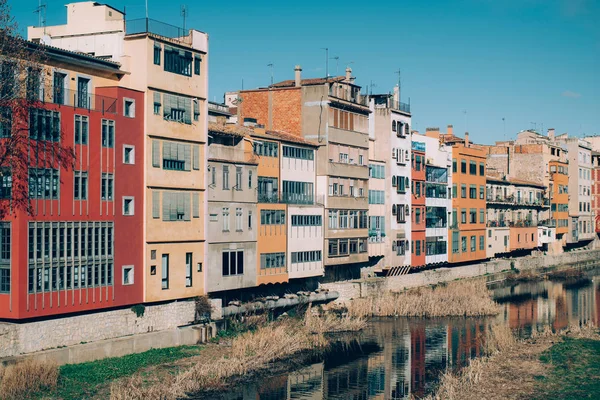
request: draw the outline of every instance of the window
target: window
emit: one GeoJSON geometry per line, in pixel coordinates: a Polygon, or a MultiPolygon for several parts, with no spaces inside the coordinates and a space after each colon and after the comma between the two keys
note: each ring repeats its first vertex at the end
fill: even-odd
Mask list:
{"type": "Polygon", "coordinates": [[[165,141],[162,143],[163,163],[163,169],[181,171],[191,171],[191,145],[187,144],[165,141]]]}
{"type": "Polygon", "coordinates": [[[27,67],[26,88],[26,99],[29,101],[35,101],[40,100],[40,96],[41,94],[40,90],[41,76],[41,72],[38,68],[27,67]]]}
{"type": "Polygon", "coordinates": [[[135,116],[135,101],[132,99],[125,98],[124,101],[124,116],[130,118],[134,118],[135,116]]]}
{"type": "Polygon", "coordinates": [[[74,200],[83,200],[87,199],[88,187],[88,176],[87,172],[79,171],[74,171],[74,200]]]}
{"type": "MultiPolygon", "coordinates": [[[[162,203],[163,221],[190,221],[190,192],[163,191],[162,196],[162,203]]],[[[198,206],[196,198],[196,193],[192,193],[194,205],[194,218],[198,213],[198,206]]]]}
{"type": "Polygon", "coordinates": [[[469,198],[472,199],[477,199],[477,189],[476,185],[470,185],[469,190],[469,198]]]}
{"type": "Polygon", "coordinates": [[[363,155],[359,155],[358,158],[358,165],[362,165],[360,166],[364,165],[363,162],[363,155]]]}
{"type": "Polygon", "coordinates": [[[484,235],[481,235],[479,238],[479,250],[484,250],[485,248],[485,239],[484,235]]]}
{"type": "Polygon", "coordinates": [[[222,207],[223,225],[223,231],[229,231],[229,209],[228,207],[224,207],[223,209],[222,207]]]}
{"type": "Polygon", "coordinates": [[[281,252],[276,253],[266,253],[260,254],[260,269],[282,268],[286,267],[285,253],[281,252]]]}
{"type": "Polygon", "coordinates": [[[467,165],[466,161],[467,160],[461,159],[461,173],[466,174],[467,172],[467,165]]]}
{"type": "Polygon", "coordinates": [[[462,209],[461,212],[461,223],[465,224],[466,222],[467,224],[466,209],[462,209]]]}
{"type": "Polygon", "coordinates": [[[164,71],[170,72],[186,76],[192,76],[192,53],[188,51],[181,50],[165,45],[164,48],[164,71]]]}
{"type": "Polygon", "coordinates": [[[125,197],[124,195],[123,200],[123,215],[126,216],[133,216],[134,214],[134,198],[132,197],[125,197]]]}
{"type": "Polygon", "coordinates": [[[297,147],[287,146],[283,145],[283,157],[289,158],[293,158],[305,160],[314,160],[314,150],[312,149],[303,148],[297,147]]]}
{"type": "Polygon", "coordinates": [[[74,128],[75,144],[88,144],[89,128],[89,122],[87,116],[75,115],[75,124],[74,128]]]}
{"type": "Polygon", "coordinates": [[[252,170],[249,170],[248,173],[248,188],[251,189],[252,187],[252,174],[253,176],[252,170]]]}
{"type": "Polygon", "coordinates": [[[235,186],[236,190],[240,191],[243,190],[242,183],[242,167],[236,167],[236,184],[235,186]]]}
{"type": "Polygon", "coordinates": [[[10,292],[10,272],[11,250],[11,226],[9,222],[0,223],[0,292],[10,292]]]}
{"type": "Polygon", "coordinates": [[[193,115],[194,121],[199,121],[200,114],[200,110],[199,99],[194,99],[192,100],[193,104],[193,115]]]}
{"type": "Polygon", "coordinates": [[[222,252],[222,275],[225,276],[242,275],[244,272],[244,254],[243,250],[227,250],[222,252]]]}
{"type": "Polygon", "coordinates": [[[123,163],[131,165],[135,164],[135,147],[131,145],[123,145],[123,163]]]}
{"type": "Polygon", "coordinates": [[[162,268],[161,282],[161,286],[162,290],[167,290],[169,287],[169,254],[163,254],[162,257],[162,263],[161,270],[162,268]]]}
{"type": "Polygon", "coordinates": [[[485,209],[480,209],[479,212],[480,221],[479,222],[483,224],[484,222],[485,224],[485,209]]]}
{"type": "Polygon", "coordinates": [[[223,166],[223,190],[229,190],[229,166],[223,166]]]}
{"type": "Polygon", "coordinates": [[[161,94],[158,92],[154,92],[153,95],[153,110],[155,115],[160,115],[161,105],[162,107],[161,100],[161,94]]]}
{"type": "Polygon", "coordinates": [[[467,250],[467,238],[466,236],[462,236],[461,239],[461,248],[462,252],[466,252],[467,250]]]}
{"type": "Polygon", "coordinates": [[[260,156],[274,157],[278,157],[278,144],[275,142],[270,142],[254,141],[254,153],[260,156]]]}
{"type": "Polygon", "coordinates": [[[373,190],[369,190],[369,204],[385,204],[385,191],[373,190]]]}
{"type": "Polygon", "coordinates": [[[469,223],[474,224],[478,223],[477,222],[477,209],[470,209],[469,212],[469,223]]]}
{"type": "Polygon", "coordinates": [[[200,75],[201,71],[201,58],[197,56],[195,57],[194,58],[194,74],[196,75],[200,75]]]}
{"type": "Polygon", "coordinates": [[[102,173],[101,184],[101,200],[108,201],[112,201],[113,197],[114,187],[114,178],[113,174],[107,173],[102,173]]]}
{"type": "Polygon", "coordinates": [[[191,111],[192,113],[191,98],[183,96],[166,93],[163,94],[164,101],[163,114],[163,118],[168,121],[181,122],[179,123],[191,124],[191,111]]]}
{"type": "Polygon", "coordinates": [[[236,231],[241,232],[243,229],[243,217],[242,208],[236,208],[236,231]]]}
{"type": "Polygon", "coordinates": [[[126,266],[122,266],[122,285],[132,285],[134,282],[134,266],[130,265],[126,266]]]}
{"type": "Polygon", "coordinates": [[[456,199],[457,197],[458,199],[457,188],[457,184],[453,184],[452,189],[452,198],[456,199]]]}
{"type": "Polygon", "coordinates": [[[322,253],[320,250],[313,251],[291,252],[291,262],[292,264],[308,262],[318,262],[322,260],[322,253]]]}
{"type": "Polygon", "coordinates": [[[252,212],[250,209],[248,212],[248,229],[251,230],[252,228],[253,223],[252,222],[252,212]]]}
{"type": "Polygon", "coordinates": [[[56,169],[29,168],[29,197],[32,199],[58,199],[59,195],[59,171],[56,169]]]}
{"type": "Polygon", "coordinates": [[[459,233],[458,231],[454,231],[453,233],[452,231],[452,250],[453,254],[459,253],[459,233]]]}
{"type": "Polygon", "coordinates": [[[55,72],[53,76],[53,102],[56,104],[65,104],[65,83],[66,75],[59,72],[55,72]]]}
{"type": "Polygon", "coordinates": [[[192,262],[193,257],[193,253],[186,253],[186,281],[186,287],[191,287],[192,285],[192,268],[193,260],[192,262]]]}
{"type": "Polygon", "coordinates": [[[469,166],[469,171],[470,175],[477,175],[477,163],[474,161],[470,161],[469,166]]]}
{"type": "Polygon", "coordinates": [[[111,120],[107,120],[103,119],[102,122],[102,147],[110,148],[114,147],[114,140],[115,122],[111,120]]]}
{"type": "Polygon", "coordinates": [[[162,52],[161,46],[160,44],[155,42],[154,45],[153,59],[155,65],[160,65],[161,59],[161,50],[162,52]]]}
{"type": "Polygon", "coordinates": [[[479,189],[479,197],[480,199],[484,199],[485,197],[485,188],[484,186],[480,186],[479,189]]]}
{"type": "Polygon", "coordinates": [[[31,108],[29,114],[29,136],[31,140],[49,141],[58,142],[60,139],[60,113],[55,111],[41,109],[31,108]]]}
{"type": "Polygon", "coordinates": [[[461,184],[461,198],[465,198],[467,197],[466,184],[461,184]]]}
{"type": "Polygon", "coordinates": [[[455,173],[457,172],[457,160],[454,158],[452,161],[452,172],[455,173]]]}
{"type": "Polygon", "coordinates": [[[285,225],[285,210],[260,210],[261,221],[261,225],[285,225]]]}
{"type": "Polygon", "coordinates": [[[476,250],[476,236],[471,236],[470,239],[470,248],[471,252],[475,252],[476,250]]]}
{"type": "Polygon", "coordinates": [[[485,176],[485,164],[482,162],[480,162],[479,165],[479,175],[481,176],[485,176]]]}
{"type": "Polygon", "coordinates": [[[291,222],[292,226],[322,226],[322,215],[291,215],[291,222]]]}
{"type": "MultiPolygon", "coordinates": [[[[370,172],[369,176],[372,178],[381,179],[385,179],[385,166],[383,165],[371,164],[369,166],[369,172],[370,172]]],[[[393,181],[396,181],[395,177],[393,177],[393,181]]]]}

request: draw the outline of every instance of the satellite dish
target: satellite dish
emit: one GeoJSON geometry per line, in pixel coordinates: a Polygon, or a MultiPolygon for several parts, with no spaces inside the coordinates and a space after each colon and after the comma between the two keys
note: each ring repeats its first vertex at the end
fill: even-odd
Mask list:
{"type": "Polygon", "coordinates": [[[50,46],[52,41],[51,37],[49,35],[45,34],[41,37],[40,42],[41,44],[50,46]]]}

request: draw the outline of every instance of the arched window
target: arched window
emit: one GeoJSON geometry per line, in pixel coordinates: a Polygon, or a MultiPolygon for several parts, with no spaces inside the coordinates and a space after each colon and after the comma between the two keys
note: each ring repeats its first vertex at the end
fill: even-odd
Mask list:
{"type": "Polygon", "coordinates": [[[396,187],[396,176],[392,176],[392,186],[395,187],[396,187]]]}
{"type": "Polygon", "coordinates": [[[410,135],[410,128],[409,124],[404,124],[405,131],[405,135],[408,135],[406,136],[410,135]]]}

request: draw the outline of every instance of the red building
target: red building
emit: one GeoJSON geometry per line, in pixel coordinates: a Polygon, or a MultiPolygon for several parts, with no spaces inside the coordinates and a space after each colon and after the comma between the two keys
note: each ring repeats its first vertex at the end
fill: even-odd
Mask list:
{"type": "MultiPolygon", "coordinates": [[[[32,209],[31,215],[20,209],[11,209],[2,223],[1,236],[2,264],[0,268],[0,319],[24,319],[116,307],[143,302],[143,263],[144,179],[143,148],[144,94],[118,86],[123,75],[119,64],[78,53],[48,47],[44,49],[44,65],[37,69],[28,69],[29,114],[25,121],[12,120],[13,128],[21,123],[28,133],[27,146],[48,149],[60,139],[60,146],[73,148],[75,155],[74,168],[57,165],[51,151],[43,151],[29,161],[28,177],[12,176],[12,190],[26,184],[32,209]],[[136,148],[140,152],[136,160],[136,148]]],[[[10,207],[9,201],[4,200],[2,207],[10,207]]],[[[27,43],[34,50],[38,45],[27,43]]],[[[5,104],[4,110],[12,106],[5,104]]]]}
{"type": "Polygon", "coordinates": [[[600,153],[593,151],[592,154],[592,165],[593,167],[591,172],[592,174],[592,210],[594,218],[595,228],[595,232],[600,235],[600,153]]]}
{"type": "Polygon", "coordinates": [[[411,186],[412,199],[411,210],[411,220],[412,224],[411,235],[411,267],[422,267],[426,265],[426,250],[425,246],[426,236],[426,226],[425,222],[426,216],[425,177],[426,179],[425,168],[425,143],[412,141],[411,186]]]}

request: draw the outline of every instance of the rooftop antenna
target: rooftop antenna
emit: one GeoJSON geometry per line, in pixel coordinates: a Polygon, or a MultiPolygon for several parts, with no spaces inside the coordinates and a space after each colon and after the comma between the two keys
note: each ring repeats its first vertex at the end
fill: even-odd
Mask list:
{"type": "Polygon", "coordinates": [[[373,93],[373,88],[377,86],[378,85],[371,80],[369,87],[370,89],[370,95],[374,94],[373,93]]]}
{"type": "Polygon", "coordinates": [[[465,117],[465,132],[468,132],[468,123],[467,114],[467,110],[465,109],[464,111],[463,109],[463,113],[465,117]]]}
{"type": "Polygon", "coordinates": [[[398,75],[398,90],[399,94],[398,98],[398,102],[399,104],[401,100],[400,95],[401,97],[401,70],[399,67],[398,70],[394,73],[398,75]]]}
{"type": "Polygon", "coordinates": [[[340,75],[339,74],[339,58],[341,57],[337,56],[335,56],[330,59],[335,59],[336,61],[336,76],[340,75]]]}
{"type": "Polygon", "coordinates": [[[39,0],[38,5],[38,7],[33,12],[38,14],[38,26],[44,28],[44,32],[45,34],[46,16],[46,7],[47,7],[45,3],[42,3],[42,0],[39,0]]]}
{"type": "Polygon", "coordinates": [[[145,0],[145,14],[147,20],[149,18],[148,7],[148,0],[145,0]]]}
{"type": "Polygon", "coordinates": [[[267,64],[268,67],[270,67],[271,82],[271,86],[272,86],[274,82],[273,79],[273,72],[274,64],[272,63],[267,64]]]}
{"type": "Polygon", "coordinates": [[[537,125],[537,123],[535,122],[531,122],[529,123],[533,125],[533,129],[535,132],[537,125]]]}
{"type": "Polygon", "coordinates": [[[329,61],[328,52],[329,48],[320,48],[324,50],[325,50],[326,54],[326,81],[328,82],[329,75],[328,70],[328,59],[329,61]]]}
{"type": "Polygon", "coordinates": [[[503,125],[503,130],[504,140],[506,140],[506,128],[505,117],[502,117],[503,125]]]}
{"type": "Polygon", "coordinates": [[[186,19],[188,12],[187,7],[188,6],[184,4],[180,6],[180,15],[182,16],[183,20],[183,28],[184,34],[185,36],[186,24],[186,19]]]}

